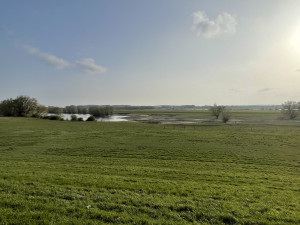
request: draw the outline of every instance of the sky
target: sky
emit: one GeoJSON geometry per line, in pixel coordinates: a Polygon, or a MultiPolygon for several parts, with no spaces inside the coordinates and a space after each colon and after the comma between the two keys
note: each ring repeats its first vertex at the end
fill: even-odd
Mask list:
{"type": "Polygon", "coordinates": [[[109,0],[68,1],[54,0],[49,1],[31,0],[24,1],[0,0],[0,100],[25,95],[36,98],[40,104],[57,106],[94,104],[127,105],[215,105],[229,105],[280,104],[288,100],[300,101],[300,1],[296,0],[242,0],[212,0],[208,1],[196,0],[109,0]]]}

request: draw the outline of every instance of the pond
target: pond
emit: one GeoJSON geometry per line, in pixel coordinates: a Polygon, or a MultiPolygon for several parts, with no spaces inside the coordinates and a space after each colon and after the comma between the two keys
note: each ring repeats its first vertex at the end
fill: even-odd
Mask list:
{"type": "MultiPolygon", "coordinates": [[[[103,117],[97,118],[96,117],[97,121],[102,122],[116,122],[129,121],[125,118],[129,116],[111,115],[113,116],[107,117],[103,117]]],[[[90,115],[91,114],[61,114],[61,117],[66,120],[71,120],[71,115],[76,115],[78,119],[79,117],[83,118],[84,122],[90,115]]],[[[56,114],[52,114],[50,113],[47,115],[54,115],[56,114]]]]}

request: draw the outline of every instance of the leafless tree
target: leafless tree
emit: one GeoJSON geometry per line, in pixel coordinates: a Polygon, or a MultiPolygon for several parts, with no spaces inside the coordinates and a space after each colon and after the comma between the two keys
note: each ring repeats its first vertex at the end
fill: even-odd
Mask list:
{"type": "Polygon", "coordinates": [[[219,117],[225,109],[225,106],[219,106],[215,104],[215,105],[210,108],[211,114],[216,117],[217,120],[219,117]]]}
{"type": "Polygon", "coordinates": [[[296,103],[298,102],[292,101],[288,101],[282,104],[282,113],[287,117],[290,119],[295,119],[297,116],[300,110],[300,102],[296,103]]]}

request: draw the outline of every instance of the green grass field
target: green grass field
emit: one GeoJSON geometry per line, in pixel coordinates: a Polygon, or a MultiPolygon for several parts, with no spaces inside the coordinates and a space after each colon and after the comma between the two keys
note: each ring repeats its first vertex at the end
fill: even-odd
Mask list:
{"type": "Polygon", "coordinates": [[[269,123],[233,124],[215,124],[167,125],[127,122],[115,123],[54,121],[26,118],[0,118],[0,224],[101,224],[105,223],[116,224],[243,224],[248,225],[261,224],[300,224],[300,124],[269,123]]]}

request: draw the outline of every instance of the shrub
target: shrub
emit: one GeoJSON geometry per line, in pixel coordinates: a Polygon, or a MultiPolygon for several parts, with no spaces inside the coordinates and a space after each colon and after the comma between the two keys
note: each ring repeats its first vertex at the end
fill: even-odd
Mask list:
{"type": "Polygon", "coordinates": [[[86,121],[96,121],[96,118],[95,117],[91,115],[91,116],[88,117],[86,121]]]}
{"type": "Polygon", "coordinates": [[[71,115],[71,121],[77,121],[78,119],[76,115],[71,115]]]}
{"type": "Polygon", "coordinates": [[[231,116],[229,112],[227,111],[223,111],[222,114],[222,120],[225,124],[226,123],[230,120],[231,116]]]}
{"type": "Polygon", "coordinates": [[[56,115],[52,115],[47,118],[50,120],[60,120],[64,118],[59,117],[61,116],[56,115]]]}
{"type": "Polygon", "coordinates": [[[78,121],[84,121],[82,117],[80,117],[79,116],[78,121]]]}
{"type": "Polygon", "coordinates": [[[38,113],[35,113],[31,115],[33,116],[31,117],[36,118],[44,118],[38,113]]]}

